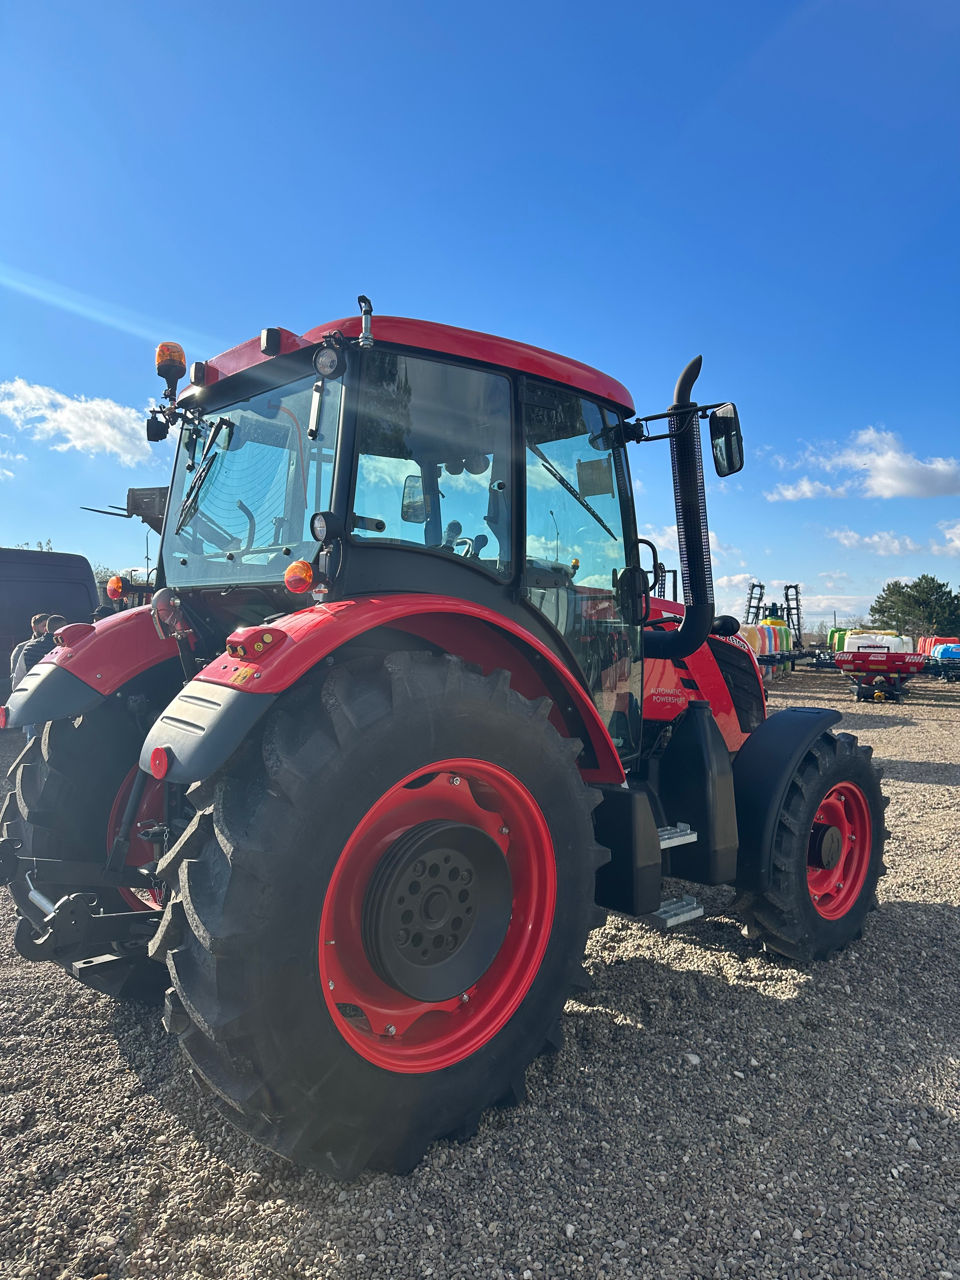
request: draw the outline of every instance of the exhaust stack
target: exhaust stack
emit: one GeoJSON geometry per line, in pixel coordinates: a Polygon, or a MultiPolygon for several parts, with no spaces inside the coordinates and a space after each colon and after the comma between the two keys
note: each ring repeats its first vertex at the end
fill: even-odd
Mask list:
{"type": "Polygon", "coordinates": [[[714,623],[714,600],[697,404],[691,400],[694,385],[702,368],[702,357],[698,355],[686,366],[676,384],[674,403],[669,410],[670,442],[680,562],[685,609],[679,628],[674,631],[645,631],[643,639],[646,657],[665,659],[682,658],[691,654],[705,642],[714,623]]]}

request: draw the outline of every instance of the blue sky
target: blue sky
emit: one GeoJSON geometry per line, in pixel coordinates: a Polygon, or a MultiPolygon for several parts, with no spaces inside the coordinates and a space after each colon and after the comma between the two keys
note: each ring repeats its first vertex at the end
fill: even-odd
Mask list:
{"type": "MultiPolygon", "coordinates": [[[[0,544],[45,539],[115,566],[143,563],[143,526],[81,512],[80,504],[122,503],[128,485],[164,483],[171,458],[142,441],[141,412],[158,390],[151,350],[159,339],[181,339],[190,359],[205,358],[274,324],[300,330],[353,311],[358,292],[370,294],[377,312],[413,315],[516,337],[591,362],[629,385],[641,413],[665,408],[682,365],[702,351],[701,398],[739,403],[748,463],[737,479],[708,487],[720,605],[738,610],[747,580],[803,582],[808,617],[862,614],[886,579],[928,572],[960,585],[960,440],[952,392],[957,368],[960,8],[952,0],[635,4],[514,3],[323,6],[48,3],[4,6],[0,230],[0,544]]],[[[669,546],[673,517],[667,451],[661,443],[636,452],[641,520],[669,546]]]]}

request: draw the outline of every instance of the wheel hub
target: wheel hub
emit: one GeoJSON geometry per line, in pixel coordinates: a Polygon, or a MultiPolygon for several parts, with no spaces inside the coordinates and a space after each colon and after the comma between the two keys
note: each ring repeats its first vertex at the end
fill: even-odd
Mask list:
{"type": "Polygon", "coordinates": [[[825,869],[832,869],[839,864],[843,850],[843,837],[841,831],[835,826],[824,823],[814,823],[811,835],[811,845],[810,849],[812,861],[817,865],[825,869]]]}
{"type": "Polygon", "coordinates": [[[383,980],[412,998],[426,1002],[440,1002],[461,994],[481,977],[495,957],[505,937],[510,920],[513,894],[509,866],[498,844],[477,826],[450,821],[423,822],[404,833],[384,854],[372,876],[362,905],[362,943],[372,966],[383,980]]]}

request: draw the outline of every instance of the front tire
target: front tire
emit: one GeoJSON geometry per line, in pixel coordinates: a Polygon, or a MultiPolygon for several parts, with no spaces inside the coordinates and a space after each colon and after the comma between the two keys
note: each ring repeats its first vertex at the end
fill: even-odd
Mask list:
{"type": "Polygon", "coordinates": [[[877,881],[884,872],[883,861],[885,800],[880,787],[880,771],[872,763],[872,748],[860,745],[851,734],[824,733],[810,746],[793,775],[775,827],[770,885],[766,891],[753,896],[745,910],[748,932],[769,948],[802,964],[826,958],[860,936],[865,917],[874,904],[877,881]]]}
{"type": "Polygon", "coordinates": [[[295,1161],[343,1179],[367,1166],[401,1172],[411,1168],[436,1137],[469,1134],[485,1107],[522,1096],[526,1065],[549,1043],[558,1043],[558,1019],[572,988],[583,983],[581,963],[587,932],[603,919],[594,902],[594,872],[610,855],[594,843],[591,814],[595,801],[574,763],[581,745],[561,736],[549,721],[550,701],[529,702],[510,687],[506,672],[479,676],[455,658],[403,652],[345,663],[289,691],[269,715],[260,741],[243,748],[213,783],[212,802],[159,867],[174,891],[153,947],[166,958],[172,980],[165,1020],[224,1115],[260,1143],[295,1161]]]}

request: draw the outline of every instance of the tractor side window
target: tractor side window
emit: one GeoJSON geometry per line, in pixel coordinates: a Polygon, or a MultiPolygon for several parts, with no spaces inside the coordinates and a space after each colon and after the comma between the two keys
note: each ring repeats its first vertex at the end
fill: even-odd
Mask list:
{"type": "Polygon", "coordinates": [[[482,370],[375,349],[364,353],[357,421],[357,467],[353,509],[353,538],[431,548],[460,557],[503,576],[510,575],[510,476],[511,396],[508,378],[482,370]]]}
{"type": "Polygon", "coordinates": [[[576,588],[612,592],[612,570],[622,571],[625,564],[622,520],[613,455],[598,438],[606,426],[599,405],[563,390],[526,381],[524,396],[524,423],[526,450],[527,532],[526,552],[528,569],[561,576],[576,588]]]}
{"type": "Polygon", "coordinates": [[[566,639],[579,662],[597,704],[622,750],[628,748],[629,686],[632,664],[632,635],[622,616],[614,583],[627,567],[618,481],[619,461],[603,441],[604,428],[614,420],[606,409],[565,389],[524,379],[521,390],[525,449],[526,491],[526,553],[525,576],[527,598],[566,639]]]}

